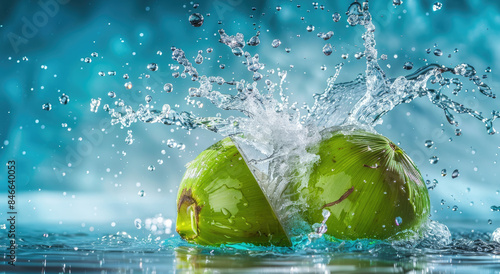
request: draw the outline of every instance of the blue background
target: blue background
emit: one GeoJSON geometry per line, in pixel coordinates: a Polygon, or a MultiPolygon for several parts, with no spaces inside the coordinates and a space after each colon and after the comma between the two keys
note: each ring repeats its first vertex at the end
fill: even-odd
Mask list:
{"type": "MultiPolygon", "coordinates": [[[[181,47],[192,61],[200,49],[208,59],[196,68],[201,75],[220,75],[228,79],[252,79],[240,59],[232,55],[228,47],[218,42],[217,30],[223,27],[230,36],[242,32],[247,40],[259,30],[261,43],[258,47],[244,47],[253,54],[257,52],[267,69],[288,69],[286,88],[293,101],[312,103],[312,94],[325,90],[327,77],[334,74],[334,65],[346,62],[338,81],[350,81],[365,70],[365,60],[355,60],[354,54],[363,50],[362,27],[347,27],[345,12],[350,1],[319,2],[325,9],[315,9],[310,1],[250,1],[232,0],[200,1],[197,9],[188,1],[41,1],[1,1],[0,6],[0,30],[2,41],[0,48],[0,162],[17,161],[17,207],[20,222],[25,227],[34,224],[84,230],[112,226],[132,226],[135,218],[145,219],[160,214],[175,221],[175,197],[185,164],[221,136],[202,130],[188,131],[158,124],[135,123],[129,128],[109,125],[110,117],[101,107],[121,98],[135,109],[149,93],[158,108],[167,103],[203,116],[212,116],[219,111],[205,101],[202,109],[186,104],[187,88],[197,85],[186,79],[174,79],[168,66],[172,63],[170,46],[181,47]],[[315,35],[330,30],[336,33],[328,42],[334,46],[334,54],[325,57],[321,48],[327,43],[315,35]],[[205,15],[203,27],[195,28],[186,20],[193,11],[205,15]],[[186,145],[186,150],[170,148],[165,144],[169,138],[186,145]],[[91,98],[102,98],[99,112],[90,112],[91,98]],[[167,94],[161,91],[165,83],[174,83],[174,92],[167,94]],[[132,130],[135,141],[131,146],[125,143],[128,130],[132,130]],[[148,71],[145,66],[153,61],[160,66],[157,72],[148,71]],[[66,106],[58,102],[63,92],[71,99],[66,106]],[[99,71],[116,71],[116,76],[98,76],[99,71]],[[271,48],[271,41],[277,38],[283,42],[279,48],[271,48]],[[343,17],[336,23],[332,21],[332,12],[339,12],[343,17]],[[93,52],[99,53],[90,63],[82,62],[93,52]],[[135,87],[127,91],[123,85],[130,80],[135,87]],[[52,111],[42,110],[43,103],[51,103],[52,111]],[[107,97],[109,91],[116,91],[117,99],[107,97]],[[313,32],[306,32],[307,25],[316,26],[313,32]],[[131,75],[127,81],[121,77],[124,73],[131,75]],[[215,49],[211,54],[205,53],[208,47],[215,49]],[[137,193],[142,190],[147,194],[143,198],[137,193]],[[347,60],[342,59],[341,54],[350,54],[347,60]],[[147,170],[150,165],[156,166],[154,171],[147,170]],[[218,64],[226,64],[222,71],[218,64]]],[[[432,218],[446,224],[484,226],[489,232],[500,226],[500,212],[492,212],[489,207],[500,204],[498,167],[499,135],[487,136],[483,124],[470,117],[457,116],[463,136],[454,136],[455,128],[447,123],[443,113],[424,97],[409,104],[399,106],[388,114],[377,130],[401,145],[411,156],[428,180],[438,179],[439,183],[430,193],[433,207],[432,218]],[[432,166],[428,160],[434,154],[441,160],[432,166]],[[460,170],[460,176],[454,180],[450,176],[454,169],[460,170]],[[431,150],[423,145],[429,139],[435,141],[431,150]],[[445,178],[439,174],[444,167],[449,172],[445,178]]],[[[480,75],[487,74],[486,82],[497,92],[499,85],[498,75],[500,31],[500,3],[474,0],[468,1],[443,1],[443,9],[432,11],[432,1],[405,1],[399,8],[386,0],[370,3],[379,54],[387,54],[388,60],[379,62],[390,77],[406,75],[403,65],[407,60],[414,63],[413,71],[427,63],[437,63],[453,67],[461,62],[473,65],[480,75]],[[444,54],[440,57],[425,53],[427,48],[440,48],[444,54]],[[489,65],[492,73],[483,73],[489,65]]],[[[497,101],[489,99],[468,87],[470,92],[460,94],[457,100],[487,115],[492,109],[499,109],[497,101]]],[[[5,217],[7,209],[7,187],[3,182],[0,191],[0,214],[5,217]]],[[[6,183],[8,173],[4,169],[0,177],[6,183]]]]}

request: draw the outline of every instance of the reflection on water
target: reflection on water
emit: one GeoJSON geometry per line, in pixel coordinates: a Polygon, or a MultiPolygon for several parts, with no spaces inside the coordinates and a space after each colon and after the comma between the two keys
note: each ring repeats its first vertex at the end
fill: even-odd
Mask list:
{"type": "MultiPolygon", "coordinates": [[[[169,272],[202,271],[231,273],[238,272],[254,273],[275,272],[284,273],[295,272],[299,273],[336,272],[393,272],[424,271],[473,273],[480,267],[482,271],[493,272],[500,271],[498,260],[500,253],[500,243],[491,241],[491,233],[475,232],[462,230],[453,232],[453,240],[450,244],[435,248],[426,247],[425,243],[415,246],[377,241],[352,241],[327,244],[323,243],[303,249],[263,248],[248,246],[228,246],[221,248],[202,247],[186,244],[178,236],[166,239],[149,235],[140,237],[121,232],[111,234],[87,233],[48,233],[40,231],[20,235],[16,267],[8,266],[5,260],[0,264],[0,271],[7,273],[17,272],[42,273],[72,273],[91,272],[112,273],[121,272],[162,273],[169,272]]],[[[3,249],[7,247],[4,240],[0,245],[3,249]]],[[[6,239],[3,231],[2,238],[6,239]]]]}

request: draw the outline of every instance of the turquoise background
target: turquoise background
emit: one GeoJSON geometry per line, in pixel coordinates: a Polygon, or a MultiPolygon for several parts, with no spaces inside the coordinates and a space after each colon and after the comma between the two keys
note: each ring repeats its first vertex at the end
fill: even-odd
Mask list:
{"type": "MultiPolygon", "coordinates": [[[[252,1],[232,0],[200,1],[197,9],[188,1],[1,1],[0,6],[0,30],[2,41],[0,45],[0,162],[17,161],[17,207],[21,227],[37,224],[87,230],[91,227],[133,226],[136,218],[144,219],[160,214],[175,221],[175,200],[184,165],[221,136],[199,129],[191,132],[158,124],[135,123],[129,128],[109,125],[110,117],[101,107],[116,101],[106,95],[112,90],[128,104],[137,107],[149,93],[159,108],[165,103],[206,116],[219,112],[206,100],[202,109],[186,105],[187,88],[198,85],[187,79],[174,79],[167,65],[172,63],[170,46],[182,48],[193,61],[199,49],[209,59],[197,68],[201,75],[220,75],[228,79],[251,79],[251,75],[226,46],[218,42],[217,30],[223,27],[230,36],[242,32],[247,40],[259,30],[261,43],[258,47],[244,47],[253,54],[257,52],[267,69],[288,69],[286,88],[293,101],[312,103],[312,94],[325,90],[327,77],[334,74],[334,65],[346,62],[338,81],[350,81],[365,70],[365,60],[355,60],[354,54],[363,50],[360,27],[347,27],[345,12],[350,2],[344,1],[318,2],[326,9],[315,9],[310,1],[252,1]],[[316,36],[317,32],[335,31],[329,42],[336,48],[331,56],[325,56],[321,50],[326,42],[316,36]],[[195,29],[186,19],[194,12],[201,12],[205,18],[203,26],[195,29]],[[186,150],[170,148],[165,144],[169,138],[186,145],[186,150]],[[102,98],[99,112],[90,112],[91,98],[102,98]],[[167,94],[161,91],[165,83],[174,83],[174,92],[167,94]],[[135,141],[131,146],[125,143],[128,130],[132,130],[135,141]],[[60,105],[59,98],[63,92],[71,98],[67,105],[60,105]],[[145,67],[153,61],[159,65],[159,71],[150,72],[145,67]],[[99,54],[91,63],[83,62],[93,51],[99,54]],[[116,71],[116,76],[98,76],[99,71],[116,71]],[[283,42],[279,48],[271,48],[271,41],[277,38],[283,42]],[[332,21],[332,12],[339,12],[343,17],[336,23],[332,21]],[[52,111],[42,110],[43,103],[51,103],[52,111]],[[123,85],[129,80],[135,86],[127,91],[123,85]],[[306,32],[307,25],[316,26],[313,32],[306,32]],[[212,54],[205,53],[208,47],[214,48],[212,54]],[[221,62],[227,66],[223,71],[218,67],[221,62]],[[127,81],[122,78],[124,73],[131,75],[127,81]],[[143,198],[137,193],[142,190],[147,194],[143,198]],[[147,170],[150,165],[156,166],[154,171],[147,170]],[[345,61],[341,54],[350,54],[345,61]]],[[[432,219],[448,224],[484,227],[489,232],[500,226],[500,212],[491,212],[491,205],[500,205],[498,165],[499,135],[487,136],[483,124],[470,117],[457,116],[463,136],[454,136],[455,127],[448,124],[442,112],[423,97],[409,104],[399,106],[388,114],[377,130],[402,146],[419,166],[425,179],[440,181],[430,193],[433,207],[432,219]],[[427,159],[435,155],[441,160],[432,166],[427,159]],[[460,170],[460,176],[454,180],[450,176],[454,169],[460,170]],[[433,149],[425,148],[424,141],[434,140],[433,149]],[[449,172],[445,178],[440,175],[443,168],[449,172]]],[[[500,31],[500,3],[479,1],[442,1],[443,9],[432,11],[432,1],[406,1],[396,8],[387,0],[370,3],[379,54],[387,54],[388,60],[379,62],[390,78],[408,74],[402,67],[407,60],[415,63],[413,71],[427,63],[438,63],[448,67],[467,62],[475,67],[479,75],[488,75],[485,81],[496,92],[499,87],[498,75],[500,31]],[[425,53],[427,48],[440,48],[444,54],[440,57],[425,53]],[[491,73],[484,72],[489,65],[491,73]]],[[[468,86],[469,92],[459,94],[457,100],[487,115],[493,109],[499,109],[497,101],[486,98],[468,86]]],[[[6,216],[7,186],[0,188],[0,216],[6,216]]],[[[4,169],[0,177],[5,183],[8,173],[4,169]]]]}

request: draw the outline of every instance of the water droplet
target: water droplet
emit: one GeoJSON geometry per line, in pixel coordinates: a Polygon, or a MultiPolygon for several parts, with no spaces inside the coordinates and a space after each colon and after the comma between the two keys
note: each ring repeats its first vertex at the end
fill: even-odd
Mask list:
{"type": "Polygon", "coordinates": [[[281,41],[278,39],[274,39],[272,42],[272,47],[275,48],[279,47],[281,45],[281,41]]]}
{"type": "Polygon", "coordinates": [[[132,130],[128,130],[127,133],[127,137],[125,139],[125,143],[128,145],[132,145],[135,139],[134,139],[132,134],[132,130]]]}
{"type": "Polygon", "coordinates": [[[455,135],[457,136],[461,136],[462,134],[462,133],[461,129],[455,129],[455,135]]]}
{"type": "Polygon", "coordinates": [[[322,70],[326,70],[327,69],[326,65],[323,65],[319,68],[322,70]]]}
{"type": "Polygon", "coordinates": [[[260,33],[256,33],[258,34],[252,37],[248,40],[247,45],[252,46],[256,46],[260,44],[260,40],[258,36],[259,36],[260,33]]]}
{"type": "Polygon", "coordinates": [[[407,63],[406,61],[403,67],[405,70],[411,70],[413,67],[413,63],[408,61],[407,63]]]}
{"type": "Polygon", "coordinates": [[[433,156],[429,158],[430,165],[431,164],[436,164],[439,160],[440,159],[436,156],[433,156]]]}
{"type": "Polygon", "coordinates": [[[443,177],[447,175],[447,173],[446,169],[442,169],[441,173],[441,177],[442,175],[443,177]]]}
{"type": "Polygon", "coordinates": [[[238,56],[238,57],[243,55],[244,52],[242,48],[240,47],[236,47],[232,49],[232,53],[236,56],[238,56]]]}
{"type": "Polygon", "coordinates": [[[359,60],[360,59],[364,56],[364,53],[362,52],[357,52],[359,53],[355,53],[354,57],[359,60]]]}
{"type": "Polygon", "coordinates": [[[98,57],[98,53],[96,52],[94,52],[90,54],[92,55],[90,56],[94,57],[98,57]]]}
{"type": "Polygon", "coordinates": [[[89,63],[93,62],[91,61],[93,60],[89,57],[86,57],[84,60],[84,62],[89,63]]]}
{"type": "Polygon", "coordinates": [[[199,3],[194,3],[193,6],[194,10],[195,9],[199,7],[199,3]]]}
{"type": "Polygon", "coordinates": [[[458,206],[456,205],[455,204],[452,208],[453,211],[457,211],[458,210],[458,206]]]}
{"type": "Polygon", "coordinates": [[[441,201],[441,205],[444,205],[445,204],[445,200],[443,198],[441,201]]]}
{"type": "Polygon", "coordinates": [[[276,9],[277,11],[281,11],[282,7],[281,6],[277,6],[276,9]]]}
{"type": "Polygon", "coordinates": [[[333,31],[329,31],[326,33],[320,32],[316,35],[319,37],[323,39],[324,40],[329,40],[334,34],[334,32],[333,31]]]}
{"type": "Polygon", "coordinates": [[[42,105],[42,109],[48,111],[50,111],[52,106],[51,105],[50,103],[46,103],[42,105]]]}
{"type": "Polygon", "coordinates": [[[129,75],[128,74],[124,74],[123,77],[123,79],[128,79],[129,77],[129,75]]]}
{"type": "Polygon", "coordinates": [[[443,54],[441,50],[439,49],[435,49],[434,51],[434,55],[437,56],[442,56],[443,54]]]}
{"type": "Polygon", "coordinates": [[[500,211],[500,206],[497,206],[493,205],[490,207],[491,211],[500,211]]]}
{"type": "Polygon", "coordinates": [[[158,69],[158,65],[155,63],[151,63],[147,65],[147,69],[149,69],[151,71],[157,71],[158,69]]]}
{"type": "Polygon", "coordinates": [[[108,75],[111,76],[115,76],[116,75],[116,71],[108,71],[108,75]]]}
{"type": "Polygon", "coordinates": [[[332,14],[332,18],[334,22],[338,22],[341,18],[341,16],[338,12],[334,12],[336,13],[332,14]]]}
{"type": "Polygon", "coordinates": [[[199,50],[198,53],[197,57],[195,59],[195,63],[198,64],[202,64],[203,62],[202,50],[199,50]]]}
{"type": "Polygon", "coordinates": [[[141,219],[138,218],[134,220],[134,224],[137,229],[141,229],[142,227],[142,223],[141,219]]]}
{"type": "Polygon", "coordinates": [[[63,93],[60,97],[59,100],[60,103],[64,105],[66,105],[69,101],[69,96],[63,93]]]}
{"type": "Polygon", "coordinates": [[[169,93],[173,91],[173,85],[170,83],[166,83],[163,88],[165,92],[169,93]]]}
{"type": "Polygon", "coordinates": [[[152,100],[152,96],[150,95],[146,95],[145,98],[146,103],[150,103],[152,100]]]}
{"type": "Polygon", "coordinates": [[[347,59],[349,55],[347,54],[342,54],[341,56],[343,59],[347,59]]]}
{"type": "Polygon", "coordinates": [[[404,2],[401,0],[393,0],[393,4],[394,6],[398,6],[402,4],[404,2]]]}
{"type": "Polygon", "coordinates": [[[489,67],[488,66],[485,70],[486,73],[490,73],[491,72],[491,68],[489,67]]]}
{"type": "Polygon", "coordinates": [[[433,11],[436,11],[441,9],[442,7],[442,3],[440,2],[435,2],[433,5],[433,11]]]}
{"type": "Polygon", "coordinates": [[[306,28],[307,31],[310,32],[314,31],[315,27],[312,25],[308,25],[306,28]]]}
{"type": "Polygon", "coordinates": [[[254,72],[253,79],[253,81],[259,81],[263,77],[261,73],[257,72],[254,72]]]}
{"type": "Polygon", "coordinates": [[[429,180],[426,180],[426,184],[429,185],[428,189],[431,190],[432,190],[437,186],[439,182],[435,179],[432,180],[432,186],[431,183],[429,180]]]}
{"type": "Polygon", "coordinates": [[[433,146],[434,142],[431,140],[426,140],[424,144],[425,147],[430,148],[433,146]]]}
{"type": "Polygon", "coordinates": [[[130,90],[130,88],[131,90],[133,86],[131,82],[128,82],[124,84],[125,88],[130,90]]]}
{"type": "Polygon", "coordinates": [[[97,74],[100,76],[105,76],[105,72],[101,71],[97,74]]]}
{"type": "Polygon", "coordinates": [[[459,175],[459,173],[458,169],[455,169],[452,173],[451,177],[453,178],[453,179],[458,177],[459,175]]]}
{"type": "Polygon", "coordinates": [[[403,221],[401,217],[400,218],[399,216],[395,218],[395,222],[398,227],[401,223],[402,224],[403,221]]]}
{"type": "Polygon", "coordinates": [[[138,193],[139,198],[140,197],[144,197],[146,195],[144,190],[140,190],[138,193]]]}
{"type": "Polygon", "coordinates": [[[388,57],[386,54],[382,54],[380,58],[382,59],[380,60],[387,60],[387,56],[388,57]]]}
{"type": "Polygon", "coordinates": [[[426,51],[427,54],[430,54],[432,50],[430,49],[432,48],[427,48],[426,51]]]}
{"type": "Polygon", "coordinates": [[[167,143],[166,143],[169,148],[172,148],[176,146],[177,145],[175,141],[173,140],[175,139],[171,139],[167,140],[167,143]]]}
{"type": "Polygon", "coordinates": [[[110,98],[115,98],[116,96],[115,92],[114,91],[110,91],[109,90],[108,95],[110,98]]]}
{"type": "Polygon", "coordinates": [[[91,100],[90,107],[90,111],[96,113],[98,110],[98,108],[101,102],[101,98],[96,99],[92,98],[91,100]]]}
{"type": "Polygon", "coordinates": [[[494,222],[490,219],[487,220],[489,221],[487,221],[489,225],[490,225],[494,222]]]}
{"type": "Polygon", "coordinates": [[[150,171],[154,171],[155,170],[155,166],[154,165],[150,165],[149,167],[148,165],[148,170],[150,171]]]}
{"type": "Polygon", "coordinates": [[[194,13],[190,15],[188,21],[189,19],[190,24],[195,27],[199,27],[203,25],[204,21],[204,20],[203,16],[199,13],[194,13]]]}
{"type": "Polygon", "coordinates": [[[291,52],[291,48],[287,48],[289,47],[285,48],[285,50],[288,54],[289,53],[291,52]]]}
{"type": "Polygon", "coordinates": [[[323,48],[323,53],[327,56],[331,55],[333,51],[332,47],[330,43],[327,43],[323,48]]]}

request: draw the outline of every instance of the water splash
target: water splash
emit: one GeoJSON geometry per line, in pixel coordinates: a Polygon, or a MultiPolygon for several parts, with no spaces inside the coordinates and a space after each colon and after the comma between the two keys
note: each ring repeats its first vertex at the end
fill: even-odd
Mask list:
{"type": "MultiPolygon", "coordinates": [[[[113,124],[120,124],[125,128],[138,121],[149,123],[161,123],[187,129],[203,128],[232,138],[249,164],[263,191],[284,227],[293,236],[293,228],[303,229],[305,225],[296,218],[300,210],[286,193],[291,181],[307,184],[310,167],[318,160],[317,156],[306,151],[307,146],[320,140],[319,132],[324,129],[339,126],[357,126],[373,132],[374,126],[383,122],[383,116],[400,104],[409,103],[418,98],[425,97],[434,105],[442,110],[450,125],[459,125],[453,114],[467,114],[484,123],[488,134],[494,134],[493,121],[500,116],[500,112],[492,110],[491,117],[485,117],[479,112],[451,99],[446,93],[452,87],[451,93],[455,95],[462,91],[463,80],[467,80],[477,87],[480,93],[493,99],[495,95],[476,73],[475,68],[467,64],[459,64],[453,68],[432,64],[420,68],[410,75],[388,78],[378,63],[378,54],[374,35],[375,31],[367,3],[354,2],[347,8],[347,22],[353,27],[364,26],[364,52],[358,53],[356,59],[366,58],[366,71],[351,82],[335,83],[344,64],[340,63],[335,68],[335,74],[327,80],[325,91],[314,95],[313,106],[304,105],[301,111],[295,103],[291,103],[283,88],[287,76],[286,71],[278,70],[278,79],[262,75],[263,66],[258,55],[244,50],[245,45],[258,46],[258,34],[245,43],[244,34],[229,35],[221,29],[219,42],[227,45],[236,58],[242,58],[247,71],[252,77],[252,81],[238,80],[227,80],[220,76],[200,75],[182,49],[172,48],[172,59],[183,67],[182,75],[189,75],[197,85],[189,88],[189,97],[194,98],[204,98],[222,110],[235,110],[243,114],[237,117],[231,116],[224,118],[220,115],[213,117],[200,117],[188,111],[177,110],[165,103],[159,111],[150,100],[136,107],[126,105],[118,100],[115,108],[108,109],[113,124]],[[296,170],[289,169],[298,166],[296,170]]],[[[331,44],[326,44],[322,51],[327,55],[332,54],[331,44]]],[[[201,64],[203,57],[199,51],[194,64],[201,64]]],[[[278,47],[281,42],[276,38],[272,43],[272,47],[278,47]]],[[[166,84],[164,89],[168,92],[173,90],[172,84],[166,84]]],[[[131,89],[133,84],[129,81],[124,87],[131,89]]],[[[320,38],[326,39],[330,34],[321,34],[320,38]]]]}

